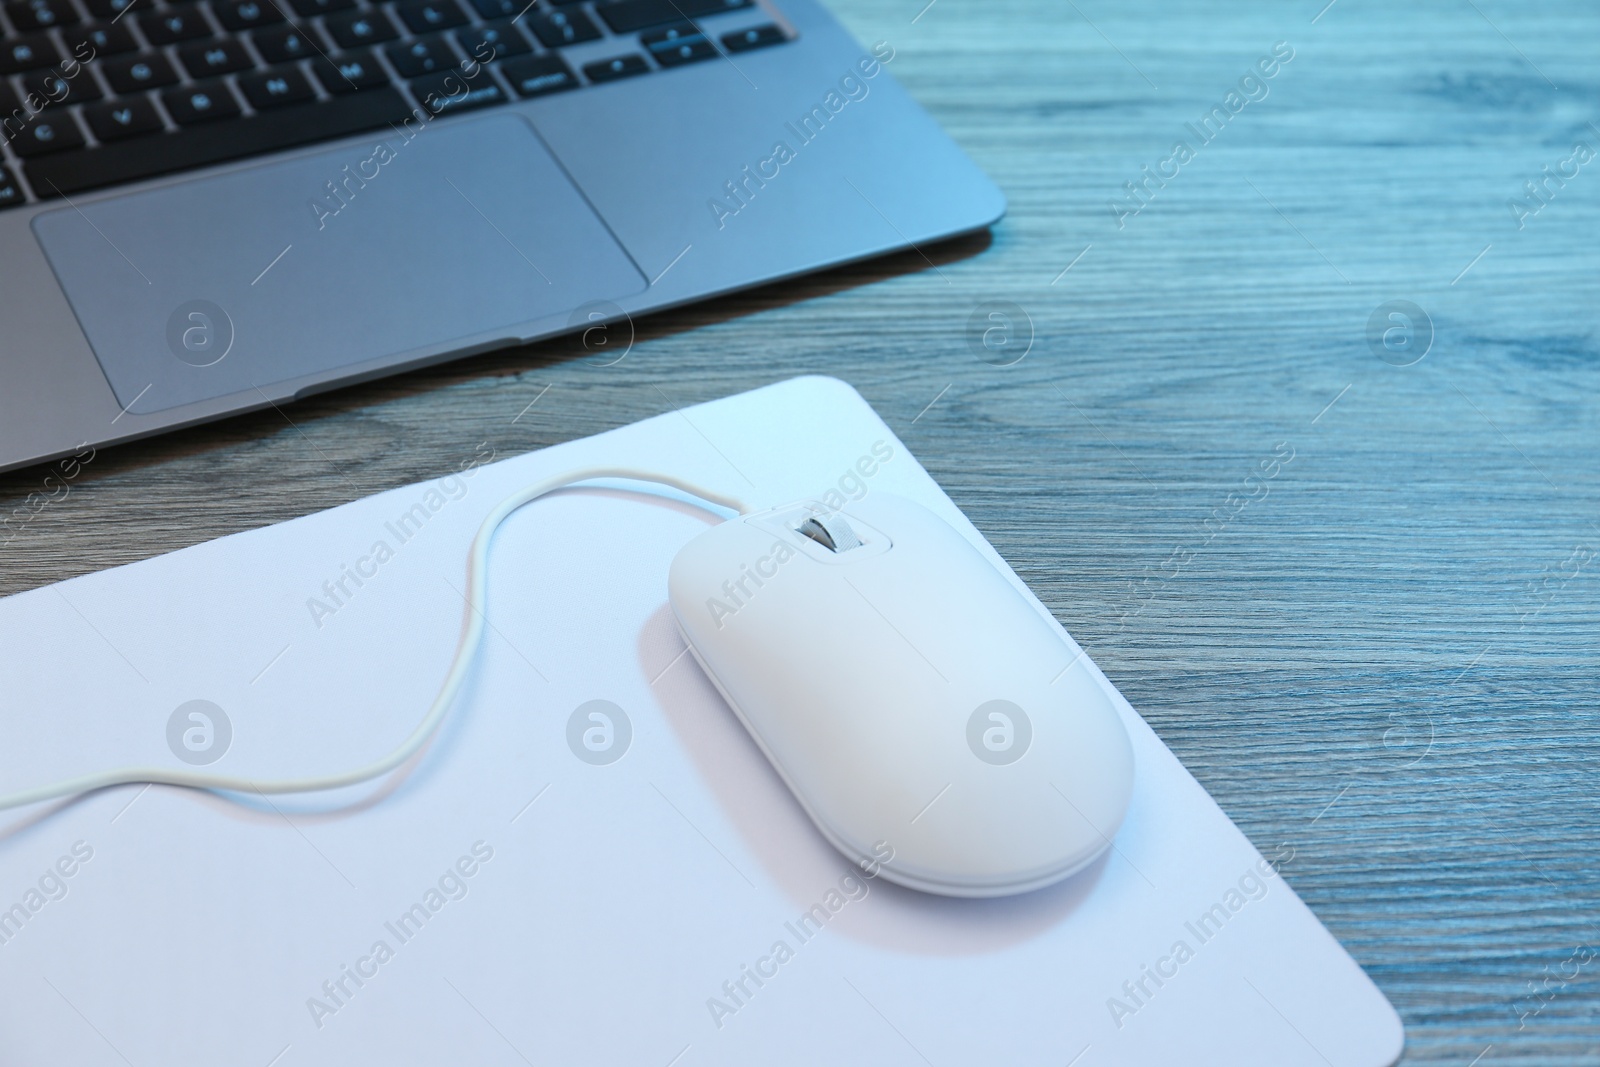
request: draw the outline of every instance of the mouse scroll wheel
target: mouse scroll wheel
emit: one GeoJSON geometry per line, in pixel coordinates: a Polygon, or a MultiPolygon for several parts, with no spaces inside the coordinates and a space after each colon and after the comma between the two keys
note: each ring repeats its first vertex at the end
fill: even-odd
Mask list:
{"type": "Polygon", "coordinates": [[[842,517],[835,516],[828,518],[825,522],[815,517],[807,518],[798,528],[798,532],[822,545],[831,551],[837,553],[861,547],[863,543],[852,528],[842,517]]]}

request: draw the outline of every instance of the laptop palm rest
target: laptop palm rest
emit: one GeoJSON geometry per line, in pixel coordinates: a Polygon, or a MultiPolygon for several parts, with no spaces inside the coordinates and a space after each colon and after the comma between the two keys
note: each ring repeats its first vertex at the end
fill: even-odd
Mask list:
{"type": "Polygon", "coordinates": [[[514,326],[569,312],[590,300],[613,300],[644,290],[647,282],[525,119],[502,113],[473,121],[413,124],[357,144],[157,189],[41,213],[33,222],[35,232],[121,405],[138,414],[158,411],[477,339],[483,342],[516,337],[514,326]]]}

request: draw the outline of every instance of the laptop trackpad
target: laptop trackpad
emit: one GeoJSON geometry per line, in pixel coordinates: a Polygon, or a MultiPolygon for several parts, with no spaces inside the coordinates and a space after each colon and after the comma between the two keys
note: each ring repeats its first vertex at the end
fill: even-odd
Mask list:
{"type": "Polygon", "coordinates": [[[472,121],[431,123],[343,148],[39,215],[32,224],[120,403],[136,413],[157,411],[477,337],[568,312],[591,300],[614,300],[645,289],[645,280],[524,118],[503,113],[472,121]]]}

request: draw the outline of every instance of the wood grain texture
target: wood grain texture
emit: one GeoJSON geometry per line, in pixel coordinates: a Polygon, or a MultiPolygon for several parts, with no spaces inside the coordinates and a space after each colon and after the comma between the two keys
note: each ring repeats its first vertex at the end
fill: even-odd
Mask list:
{"type": "MultiPolygon", "coordinates": [[[[895,44],[894,72],[1008,193],[1011,212],[995,233],[651,318],[623,363],[595,368],[558,342],[466,361],[103,453],[0,552],[0,592],[8,593],[299,515],[436,474],[487,442],[504,454],[548,445],[798,374],[831,373],[858,387],[1261,849],[1293,848],[1285,877],[1377,981],[1407,1021],[1407,1063],[1566,1064],[1600,1059],[1600,960],[1570,974],[1576,948],[1600,942],[1600,755],[1597,573],[1600,429],[1596,415],[1600,162],[1579,171],[1520,229],[1506,202],[1583,139],[1600,147],[1599,10],[1583,3],[1458,0],[1255,3],[1137,0],[856,0],[835,7],[861,39],[895,44]],[[1014,301],[1032,318],[1033,350],[1013,367],[981,363],[969,342],[968,317],[985,300],[1014,301]],[[1436,335],[1426,359],[1403,369],[1380,360],[1367,343],[1368,316],[1397,298],[1425,308],[1436,335]],[[1281,40],[1295,55],[1207,145],[1185,132],[1281,40]],[[1108,203],[1188,135],[1195,156],[1120,228],[1108,203]],[[1273,477],[1246,481],[1288,448],[1273,477]]],[[[0,503],[8,510],[41,484],[41,469],[0,477],[0,503]]]]}

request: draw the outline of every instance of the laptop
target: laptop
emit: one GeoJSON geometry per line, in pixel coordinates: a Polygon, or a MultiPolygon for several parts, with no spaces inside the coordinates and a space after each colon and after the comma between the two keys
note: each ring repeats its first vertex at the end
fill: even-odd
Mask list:
{"type": "Polygon", "coordinates": [[[813,0],[210,0],[6,0],[0,15],[0,468],[8,470],[435,362],[572,332],[597,352],[640,314],[977,230],[1003,214],[1003,195],[893,80],[897,42],[857,43],[813,0]]]}

